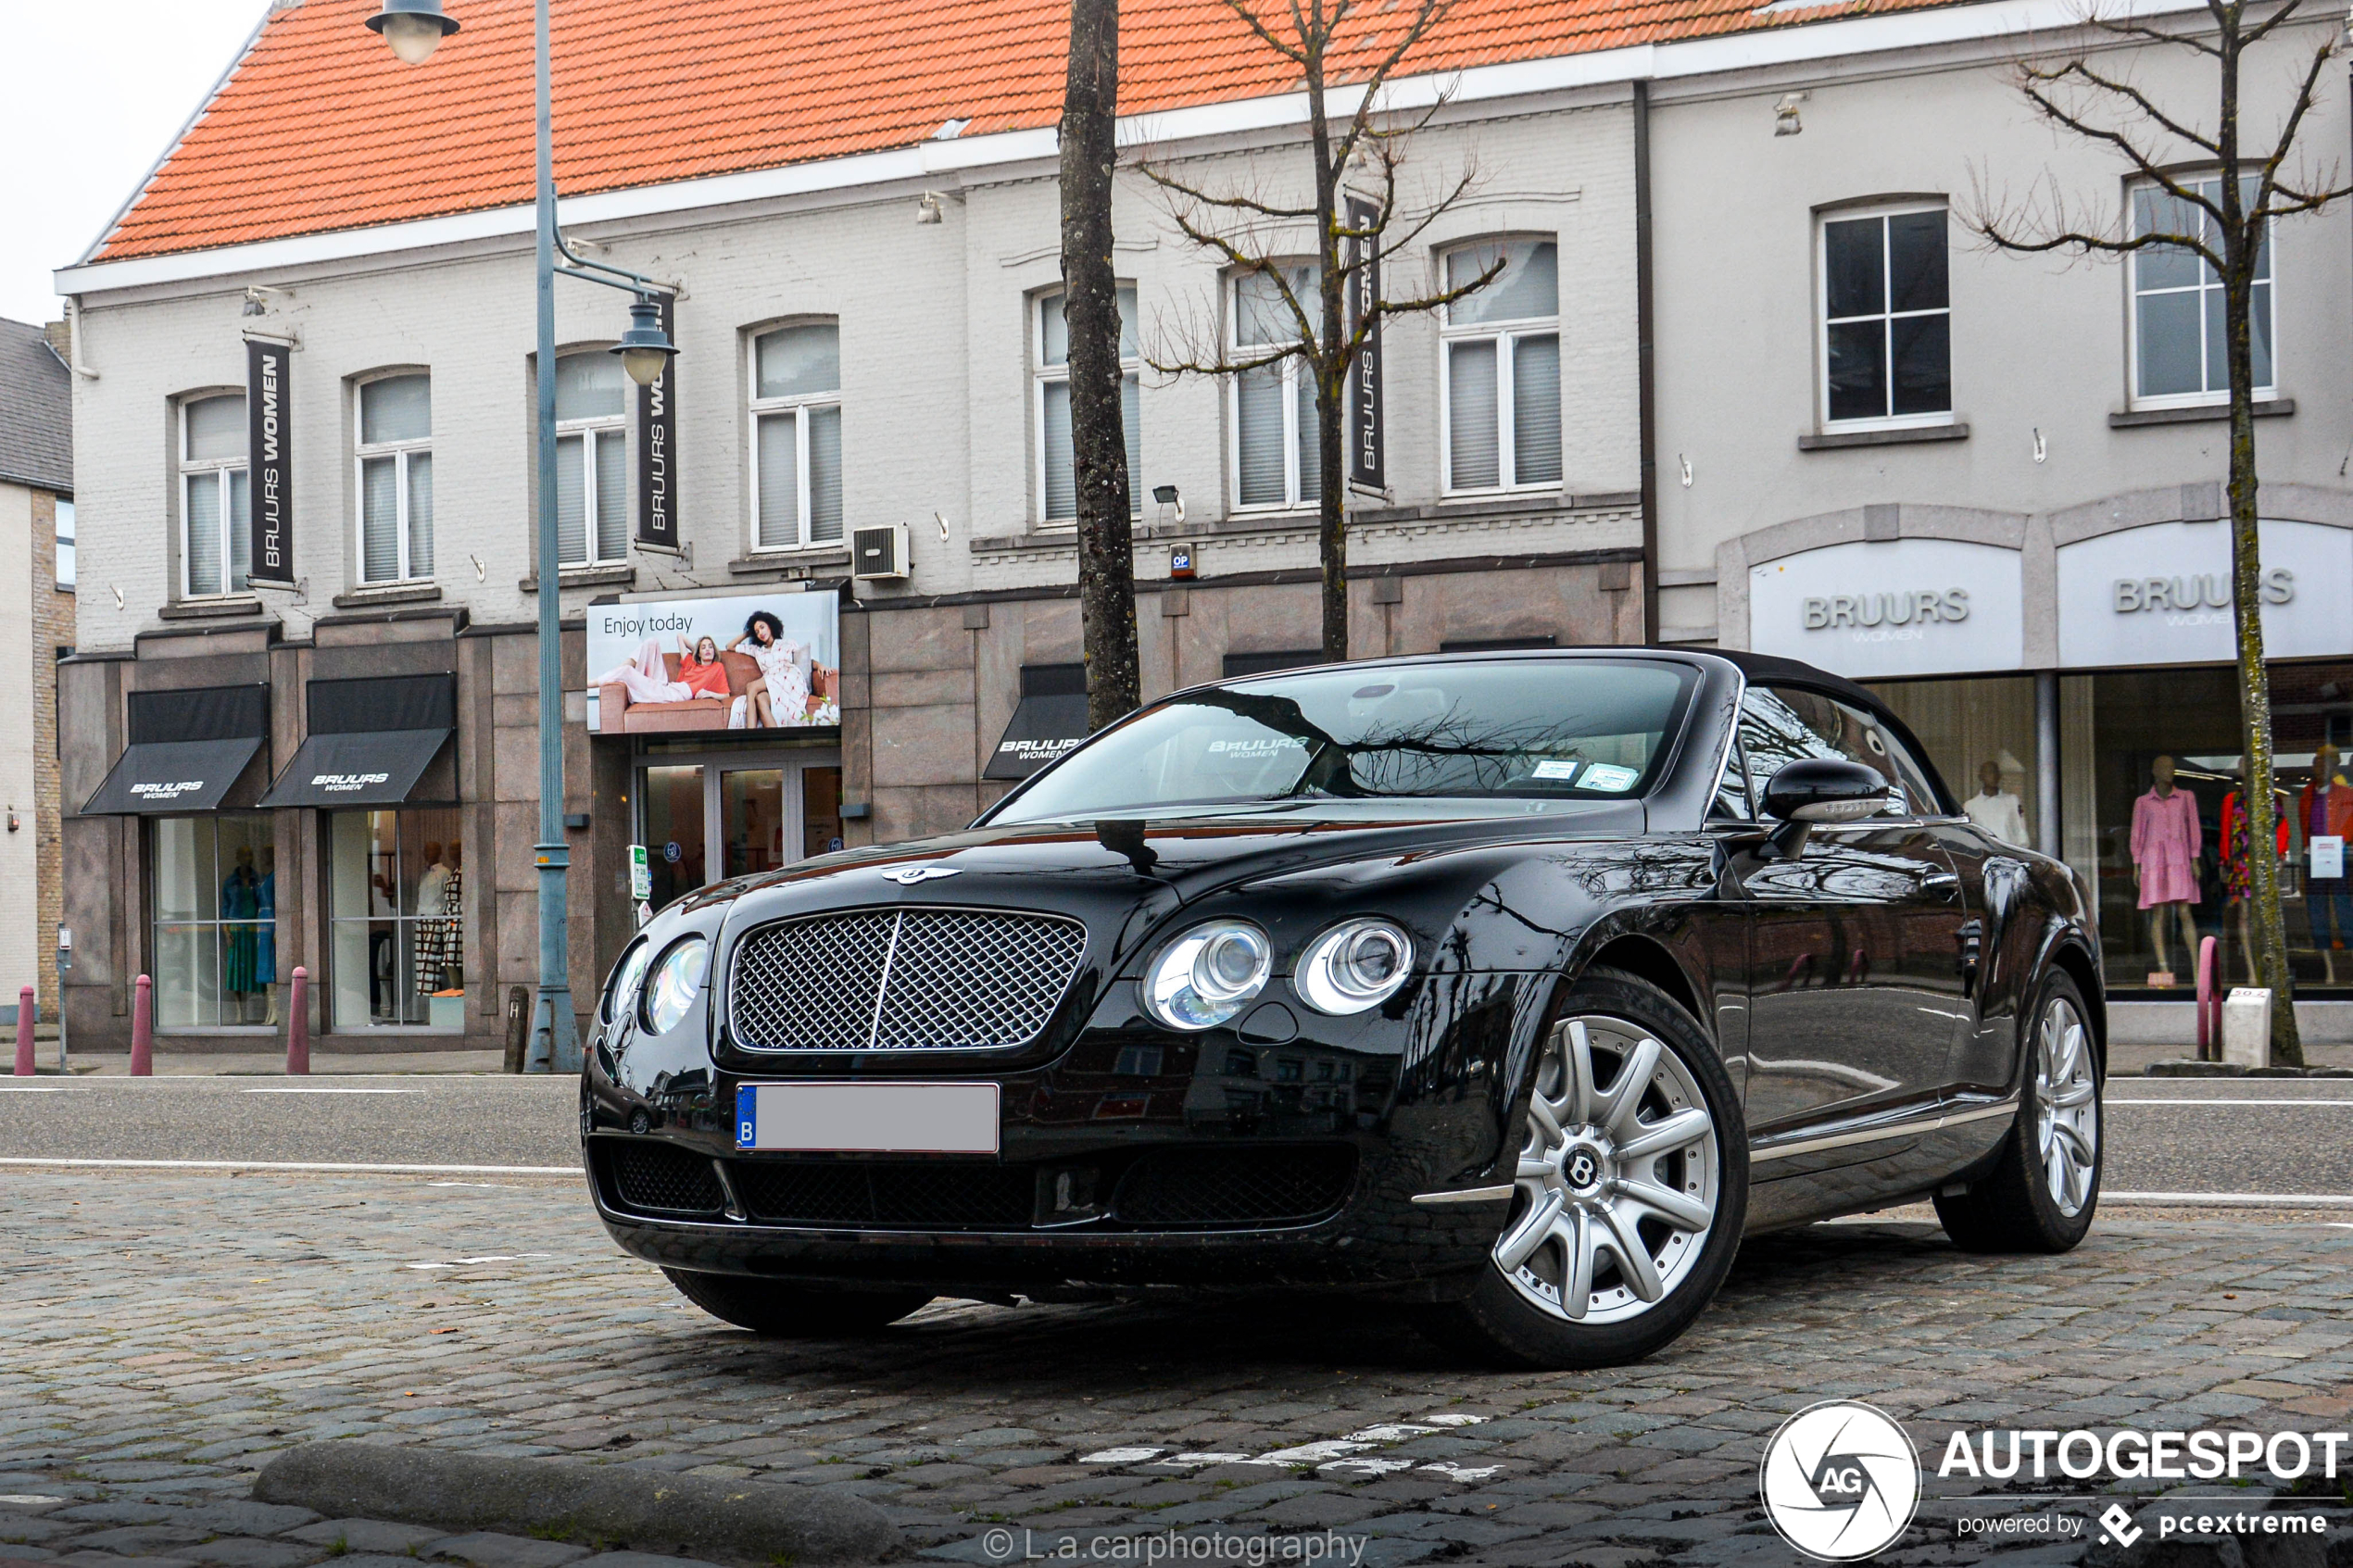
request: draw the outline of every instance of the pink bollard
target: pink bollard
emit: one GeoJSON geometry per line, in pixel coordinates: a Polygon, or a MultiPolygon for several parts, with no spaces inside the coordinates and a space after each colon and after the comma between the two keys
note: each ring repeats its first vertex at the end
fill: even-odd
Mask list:
{"type": "Polygon", "coordinates": [[[2220,1023],[2219,947],[2216,938],[2208,935],[2200,940],[2196,960],[2196,990],[2197,1060],[2217,1060],[2221,1059],[2220,1023]]]}
{"type": "Polygon", "coordinates": [[[35,1075],[35,1064],[33,1029],[37,1004],[34,987],[28,985],[20,989],[18,1013],[14,1076],[27,1077],[35,1075]]]}
{"type": "Polygon", "coordinates": [[[306,967],[296,966],[292,972],[288,999],[286,1072],[289,1075],[308,1075],[310,1069],[307,1015],[308,973],[306,967]]]}
{"type": "Polygon", "coordinates": [[[130,1074],[135,1076],[153,1076],[152,1051],[152,979],[143,972],[136,977],[132,1016],[130,1074]]]}

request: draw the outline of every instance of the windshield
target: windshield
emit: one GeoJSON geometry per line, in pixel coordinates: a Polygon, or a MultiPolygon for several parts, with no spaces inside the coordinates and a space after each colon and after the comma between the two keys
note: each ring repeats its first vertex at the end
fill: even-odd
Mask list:
{"type": "Polygon", "coordinates": [[[1008,802],[991,822],[1018,822],[1082,819],[1108,812],[1272,802],[1512,799],[1535,803],[1625,799],[1645,792],[1670,741],[1696,671],[1686,666],[1650,660],[1531,659],[1407,667],[1361,667],[1240,681],[1173,697],[1097,737],[1008,802]]]}

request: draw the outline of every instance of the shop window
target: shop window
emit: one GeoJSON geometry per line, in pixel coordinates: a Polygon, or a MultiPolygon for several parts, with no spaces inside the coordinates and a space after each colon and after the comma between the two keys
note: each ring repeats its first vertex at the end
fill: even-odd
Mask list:
{"type": "Polygon", "coordinates": [[[279,1022],[272,818],[263,813],[220,813],[212,815],[155,818],[149,833],[155,1025],[163,1030],[264,1027],[279,1022]]]}
{"type": "Polygon", "coordinates": [[[556,408],[558,426],[557,474],[559,560],[565,567],[613,564],[626,560],[629,538],[625,415],[625,376],[618,358],[602,350],[560,357],[557,362],[556,408]]]}
{"type": "Polygon", "coordinates": [[[1442,262],[1448,290],[1464,287],[1501,261],[1503,270],[1485,286],[1445,307],[1441,317],[1444,487],[1448,493],[1558,485],[1563,478],[1557,249],[1554,241],[1485,242],[1449,252],[1442,262]]]}
{"type": "Polygon", "coordinates": [[[333,1025],[343,1031],[401,1026],[457,1030],[464,1027],[464,870],[459,811],[444,809],[336,812],[329,817],[333,1025]]]}
{"type": "Polygon", "coordinates": [[[1822,287],[1824,420],[1830,424],[1918,425],[1947,422],[1952,410],[1948,247],[1945,209],[1941,207],[1825,220],[1820,226],[1822,287]]]}
{"type": "Polygon", "coordinates": [[[247,405],[242,394],[188,400],[180,406],[181,594],[185,597],[203,597],[245,591],[248,582],[250,536],[247,405]]]}
{"type": "Polygon", "coordinates": [[[1998,840],[2057,855],[2058,846],[2040,843],[2035,828],[2041,805],[2033,676],[1989,676],[1883,683],[1869,687],[1915,734],[1950,793],[1960,797],[1961,813],[1998,840]]]}
{"type": "MultiPolygon", "coordinates": [[[[1034,305],[1035,341],[1034,412],[1038,443],[1038,483],[1043,520],[1051,523],[1075,522],[1077,510],[1068,363],[1068,331],[1063,310],[1063,295],[1059,292],[1038,296],[1034,305]]],[[[1122,285],[1116,292],[1121,322],[1122,408],[1132,515],[1140,515],[1140,499],[1145,491],[1140,457],[1139,309],[1135,287],[1122,285]]]]}
{"type": "MultiPolygon", "coordinates": [[[[2135,406],[2148,408],[2192,406],[2227,398],[2228,378],[2221,278],[2196,253],[2177,245],[2151,245],[2132,257],[2133,380],[2135,406]]],[[[2223,244],[2219,229],[2202,208],[2153,185],[2142,185],[2132,193],[2133,235],[2169,234],[2197,239],[2220,254],[2223,244]]],[[[2271,252],[2267,238],[2258,250],[2251,325],[2253,372],[2258,396],[2274,391],[2271,252]]],[[[2208,201],[2221,202],[2220,178],[2181,182],[2184,187],[2208,201]]],[[[2257,182],[2251,175],[2243,181],[2243,202],[2253,203],[2257,182]]]]}
{"type": "Polygon", "coordinates": [[[754,341],[752,358],[753,477],[756,525],[755,547],[765,551],[840,543],[844,533],[839,336],[837,324],[823,322],[790,326],[762,334],[754,341]]]}
{"type": "Polygon", "coordinates": [[[642,789],[644,841],[648,848],[652,889],[647,903],[656,910],[705,884],[707,860],[703,769],[698,766],[656,766],[644,770],[642,789]]]}
{"type": "MultiPolygon", "coordinates": [[[[1314,378],[1304,358],[1294,353],[1228,378],[1235,498],[1237,508],[1296,508],[1317,501],[1321,493],[1320,445],[1314,378]]],[[[1227,355],[1230,363],[1245,364],[1275,355],[1302,339],[1300,324],[1283,291],[1314,320],[1319,309],[1320,267],[1313,262],[1280,266],[1281,282],[1267,272],[1247,272],[1233,278],[1227,355]]]]}
{"type": "Polygon", "coordinates": [[[363,383],[359,388],[356,457],[359,518],[360,581],[365,584],[432,578],[434,568],[431,385],[429,376],[412,373],[363,383]]]}

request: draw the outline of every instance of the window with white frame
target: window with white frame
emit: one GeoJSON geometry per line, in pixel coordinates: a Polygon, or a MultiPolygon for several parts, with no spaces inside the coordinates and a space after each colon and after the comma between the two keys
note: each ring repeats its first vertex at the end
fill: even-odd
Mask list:
{"type": "Polygon", "coordinates": [[[183,596],[203,597],[244,591],[247,585],[250,549],[247,402],[242,394],[189,399],[180,405],[181,591],[183,596]]]}
{"type": "MultiPolygon", "coordinates": [[[[1063,295],[1058,292],[1039,296],[1035,305],[1035,418],[1038,437],[1038,489],[1044,520],[1050,523],[1076,522],[1077,508],[1068,361],[1068,331],[1063,309],[1063,295]]],[[[1139,514],[1144,486],[1140,460],[1139,312],[1137,290],[1130,284],[1117,288],[1122,379],[1122,411],[1132,515],[1139,514]]]]}
{"type": "Polygon", "coordinates": [[[1500,270],[1485,286],[1446,307],[1441,320],[1444,487],[1449,492],[1557,486],[1562,479],[1557,245],[1549,240],[1489,241],[1450,251],[1443,260],[1447,289],[1463,288],[1500,263],[1500,270]]]}
{"type": "MultiPolygon", "coordinates": [[[[2135,406],[2145,408],[2193,406],[2225,399],[2229,393],[2222,284],[2219,274],[2195,253],[2178,245],[2157,245],[2133,253],[2133,367],[2135,406]]],[[[2224,245],[2220,229],[2203,209],[2154,185],[2143,185],[2131,193],[2134,236],[2167,233],[2199,239],[2219,255],[2224,245]]],[[[2257,254],[2250,338],[2255,391],[2265,395],[2274,391],[2272,283],[2271,252],[2267,235],[2257,254]]],[[[2186,189],[2220,205],[2220,177],[2178,182],[2186,189]]],[[[2258,182],[2249,176],[2242,182],[2242,202],[2252,204],[2258,182]]]]}
{"type": "Polygon", "coordinates": [[[1942,206],[1826,218],[1820,222],[1823,417],[1826,424],[1900,427],[1948,423],[1952,412],[1948,248],[1945,210],[1942,206]]]}
{"type": "MultiPolygon", "coordinates": [[[[1295,354],[1270,364],[1228,377],[1236,507],[1240,508],[1296,508],[1318,501],[1321,491],[1320,454],[1314,376],[1304,358],[1295,354]]],[[[1319,307],[1320,267],[1312,263],[1281,265],[1280,279],[1266,271],[1243,272],[1233,279],[1233,307],[1229,315],[1229,356],[1234,362],[1245,362],[1302,340],[1300,322],[1283,291],[1312,317],[1319,307]]]]}
{"type": "Polygon", "coordinates": [[[70,499],[60,497],[55,503],[56,565],[55,583],[57,589],[69,591],[75,589],[77,568],[75,532],[76,528],[75,503],[70,499]]]}
{"type": "Polygon", "coordinates": [[[431,395],[430,377],[424,374],[405,374],[366,382],[358,388],[356,462],[359,501],[360,583],[376,583],[431,578],[434,572],[434,513],[431,395]]]}
{"type": "Polygon", "coordinates": [[[774,550],[838,543],[843,538],[843,505],[839,335],[836,322],[812,322],[783,327],[756,337],[751,354],[755,549],[774,550]]]}
{"type": "Polygon", "coordinates": [[[563,567],[618,564],[626,560],[629,538],[626,467],[625,376],[619,358],[606,351],[588,351],[560,357],[557,362],[556,394],[558,431],[557,478],[559,559],[563,567]]]}

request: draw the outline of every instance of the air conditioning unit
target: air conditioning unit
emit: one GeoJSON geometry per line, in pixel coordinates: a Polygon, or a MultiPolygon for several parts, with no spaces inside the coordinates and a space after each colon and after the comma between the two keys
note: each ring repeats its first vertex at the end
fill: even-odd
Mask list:
{"type": "Polygon", "coordinates": [[[900,580],[909,576],[909,534],[907,525],[899,523],[880,526],[862,527],[852,530],[852,577],[858,580],[900,580]]]}

